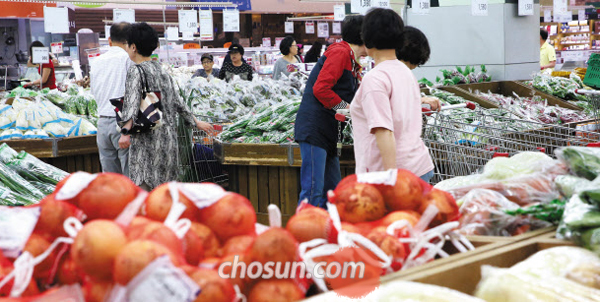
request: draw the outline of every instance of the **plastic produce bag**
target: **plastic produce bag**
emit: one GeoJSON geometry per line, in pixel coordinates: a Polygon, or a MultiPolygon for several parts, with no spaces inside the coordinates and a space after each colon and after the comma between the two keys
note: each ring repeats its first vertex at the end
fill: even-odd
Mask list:
{"type": "Polygon", "coordinates": [[[16,129],[9,129],[2,131],[0,134],[0,141],[2,140],[6,140],[21,139],[23,135],[24,134],[20,131],[16,129]]]}
{"type": "Polygon", "coordinates": [[[521,152],[509,158],[503,157],[497,157],[490,160],[484,167],[483,176],[489,179],[501,180],[510,178],[516,176],[527,174],[531,174],[553,166],[556,164],[555,160],[543,153],[539,152],[521,152]]]}
{"type": "Polygon", "coordinates": [[[591,182],[588,180],[580,177],[569,175],[560,175],[555,178],[555,183],[559,191],[564,197],[569,198],[575,193],[582,188],[587,187],[591,182]]]}
{"type": "MultiPolygon", "coordinates": [[[[46,163],[24,151],[22,151],[9,162],[7,163],[8,167],[15,170],[21,175],[29,179],[36,180],[45,183],[55,185],[69,175],[69,173],[46,163]]],[[[7,144],[3,144],[0,148],[2,148],[7,144]]]]}
{"type": "Polygon", "coordinates": [[[562,160],[575,175],[585,178],[589,180],[594,180],[600,173],[600,148],[580,147],[565,147],[557,150],[556,153],[557,157],[562,160]]]}
{"type": "Polygon", "coordinates": [[[7,187],[11,190],[15,192],[26,196],[30,196],[38,200],[44,197],[45,195],[17,173],[6,165],[0,162],[0,181],[7,187]]]}
{"type": "Polygon", "coordinates": [[[47,124],[43,129],[46,133],[53,137],[58,138],[66,137],[68,133],[68,129],[64,128],[60,123],[50,123],[52,124],[47,124]]]}
{"type": "Polygon", "coordinates": [[[0,162],[5,163],[5,164],[9,162],[16,157],[17,157],[18,153],[13,149],[5,143],[3,143],[0,147],[0,162]]]}
{"type": "Polygon", "coordinates": [[[587,204],[582,201],[578,195],[573,195],[566,205],[565,210],[562,221],[565,225],[567,227],[572,230],[578,230],[586,228],[593,228],[600,227],[600,210],[596,207],[592,205],[587,204]]]}
{"type": "Polygon", "coordinates": [[[461,217],[459,221],[461,233],[468,235],[503,236],[514,236],[532,229],[550,226],[550,224],[530,218],[526,216],[512,216],[503,212],[507,210],[518,210],[519,206],[505,198],[502,194],[494,191],[483,189],[474,189],[462,198],[462,204],[460,208],[461,217]]]}

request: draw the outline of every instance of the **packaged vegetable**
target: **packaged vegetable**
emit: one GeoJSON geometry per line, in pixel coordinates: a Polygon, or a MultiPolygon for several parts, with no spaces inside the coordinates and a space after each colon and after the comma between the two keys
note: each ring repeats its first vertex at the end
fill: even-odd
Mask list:
{"type": "MultiPolygon", "coordinates": [[[[6,164],[11,168],[15,170],[21,175],[28,175],[28,179],[35,179],[44,183],[55,185],[69,175],[69,173],[46,163],[24,151],[21,152],[6,164]]],[[[11,148],[7,146],[3,147],[7,144],[3,144],[0,148],[11,148]]]]}
{"type": "Polygon", "coordinates": [[[546,221],[554,224],[558,224],[562,218],[566,202],[560,199],[556,199],[548,203],[541,203],[532,205],[522,208],[510,210],[505,210],[504,212],[510,215],[516,216],[517,215],[529,215],[540,220],[546,221]]]}
{"type": "Polygon", "coordinates": [[[593,228],[600,227],[600,210],[595,206],[587,204],[582,201],[578,195],[573,195],[567,203],[563,217],[562,222],[569,228],[575,230],[579,230],[585,228],[593,228]]]}
{"type": "Polygon", "coordinates": [[[36,188],[23,178],[16,172],[8,167],[8,166],[0,162],[0,181],[7,187],[13,191],[18,193],[22,195],[29,196],[35,199],[39,200],[45,196],[41,191],[36,188]]]}
{"type": "Polygon", "coordinates": [[[557,150],[556,153],[557,157],[562,160],[575,175],[585,178],[589,180],[594,180],[600,172],[600,148],[580,147],[565,147],[557,150]]]}
{"type": "Polygon", "coordinates": [[[555,183],[557,187],[560,192],[565,198],[569,198],[575,193],[582,188],[586,187],[590,184],[589,180],[580,177],[569,175],[560,175],[555,178],[555,183]]]}

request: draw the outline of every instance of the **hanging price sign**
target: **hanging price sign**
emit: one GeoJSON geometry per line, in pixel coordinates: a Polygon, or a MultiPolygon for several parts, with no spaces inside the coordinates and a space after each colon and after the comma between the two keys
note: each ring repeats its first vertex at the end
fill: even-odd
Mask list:
{"type": "Polygon", "coordinates": [[[213,32],[213,23],[212,10],[199,10],[200,28],[200,40],[203,41],[211,41],[214,39],[213,32]]]}
{"type": "Polygon", "coordinates": [[[366,14],[368,10],[372,7],[373,7],[372,2],[377,0],[352,0],[351,3],[351,12],[354,13],[362,14],[366,14]]]}
{"type": "Polygon", "coordinates": [[[346,15],[345,14],[345,5],[334,5],[334,20],[337,21],[343,21],[346,15]]]}
{"type": "Polygon", "coordinates": [[[240,30],[240,23],[239,19],[240,17],[239,10],[235,9],[233,10],[223,10],[223,26],[224,24],[223,31],[226,32],[239,32],[240,30]]]}
{"type": "Polygon", "coordinates": [[[341,34],[341,23],[339,22],[333,22],[332,27],[332,33],[335,34],[341,34]]]}
{"type": "Polygon", "coordinates": [[[271,38],[269,37],[267,37],[262,39],[262,46],[265,47],[271,47],[271,38]]]}
{"type": "Polygon", "coordinates": [[[544,22],[552,22],[552,11],[550,10],[545,10],[544,13],[544,22]]]}
{"type": "Polygon", "coordinates": [[[390,1],[388,0],[369,0],[372,2],[372,6],[370,7],[386,8],[390,8],[390,1]]]}
{"type": "Polygon", "coordinates": [[[578,13],[578,21],[582,21],[587,20],[587,18],[585,10],[579,10],[578,13]]]}
{"type": "Polygon", "coordinates": [[[64,7],[46,7],[45,5],[44,9],[44,31],[48,33],[69,33],[69,25],[68,8],[64,7]]]}
{"type": "Polygon", "coordinates": [[[134,23],[135,23],[135,11],[131,9],[113,9],[113,24],[121,22],[134,23]]]}
{"type": "Polygon", "coordinates": [[[32,47],[32,63],[35,64],[45,64],[49,62],[49,49],[46,47],[32,47]]]}
{"type": "Polygon", "coordinates": [[[475,16],[488,16],[488,0],[472,0],[472,15],[475,16]]]}
{"type": "Polygon", "coordinates": [[[555,15],[559,14],[563,14],[567,13],[567,0],[554,0],[553,3],[554,13],[555,15]]]}
{"type": "Polygon", "coordinates": [[[63,53],[63,43],[61,42],[53,42],[55,43],[51,43],[51,49],[52,53],[57,53],[55,54],[63,53]]]}
{"type": "Polygon", "coordinates": [[[430,0],[415,0],[417,1],[413,1],[414,6],[413,6],[412,10],[414,14],[421,15],[428,15],[430,11],[430,0]]]}
{"type": "Polygon", "coordinates": [[[314,34],[315,32],[314,22],[306,22],[305,24],[306,34],[314,34]]]}
{"type": "Polygon", "coordinates": [[[179,39],[179,35],[178,28],[176,27],[168,27],[165,35],[167,40],[172,41],[178,41],[179,39]]]}
{"type": "Polygon", "coordinates": [[[179,10],[178,12],[179,30],[181,32],[196,32],[198,27],[198,15],[197,15],[195,10],[179,10]]]}
{"type": "Polygon", "coordinates": [[[319,22],[318,25],[318,32],[317,34],[319,38],[328,38],[329,36],[329,23],[327,22],[319,22]]]}
{"type": "Polygon", "coordinates": [[[285,22],[285,33],[292,34],[294,33],[294,23],[292,22],[285,22]]]}
{"type": "Polygon", "coordinates": [[[519,0],[518,5],[518,15],[521,16],[527,16],[534,15],[534,5],[533,0],[519,0]]]}

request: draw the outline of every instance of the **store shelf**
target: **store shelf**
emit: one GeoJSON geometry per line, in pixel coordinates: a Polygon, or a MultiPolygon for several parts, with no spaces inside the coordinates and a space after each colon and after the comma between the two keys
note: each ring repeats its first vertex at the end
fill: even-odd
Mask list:
{"type": "Polygon", "coordinates": [[[560,45],[573,45],[588,44],[591,42],[589,41],[586,41],[582,42],[565,42],[557,43],[560,45]]]}
{"type": "Polygon", "coordinates": [[[586,32],[563,32],[560,34],[564,35],[568,35],[583,34],[589,34],[592,32],[588,31],[584,31],[586,32]]]}

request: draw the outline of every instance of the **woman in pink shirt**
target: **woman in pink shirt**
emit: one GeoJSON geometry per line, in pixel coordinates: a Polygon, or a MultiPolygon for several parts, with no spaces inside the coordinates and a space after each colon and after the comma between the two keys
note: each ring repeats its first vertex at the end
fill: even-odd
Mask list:
{"type": "Polygon", "coordinates": [[[394,10],[377,8],[370,11],[365,17],[362,28],[362,36],[369,56],[375,60],[375,68],[367,73],[351,105],[351,114],[353,126],[356,173],[388,170],[399,168],[409,170],[426,181],[432,179],[434,167],[428,150],[421,138],[422,121],[420,92],[416,79],[409,68],[396,58],[396,49],[402,41],[403,21],[394,10]]]}

